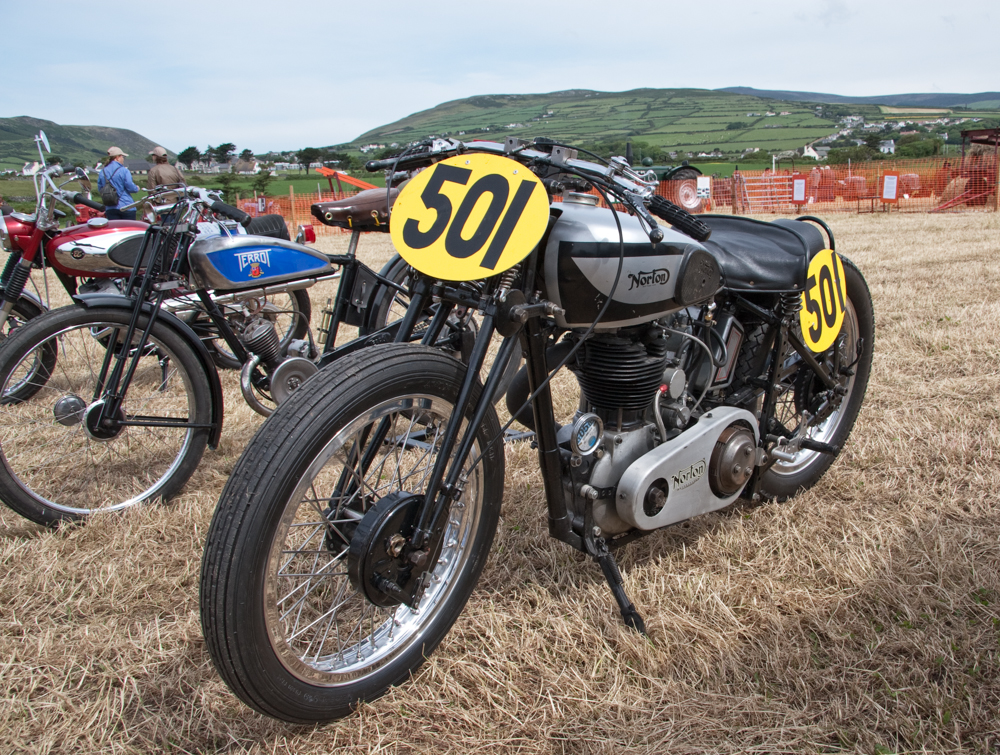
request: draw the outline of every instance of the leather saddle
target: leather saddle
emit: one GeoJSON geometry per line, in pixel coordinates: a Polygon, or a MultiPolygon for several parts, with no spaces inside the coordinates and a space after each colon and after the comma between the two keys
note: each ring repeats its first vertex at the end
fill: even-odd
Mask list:
{"type": "Polygon", "coordinates": [[[399,193],[399,188],[389,189],[389,202],[387,207],[387,191],[381,187],[360,191],[356,195],[339,200],[313,204],[311,208],[312,215],[325,225],[369,232],[388,232],[389,209],[399,193]]]}
{"type": "Polygon", "coordinates": [[[769,222],[723,215],[699,215],[711,229],[711,237],[703,244],[718,260],[724,276],[725,286],[731,290],[769,292],[803,291],[805,287],[809,262],[815,254],[826,247],[827,243],[820,229],[809,222],[784,218],[769,222]]]}

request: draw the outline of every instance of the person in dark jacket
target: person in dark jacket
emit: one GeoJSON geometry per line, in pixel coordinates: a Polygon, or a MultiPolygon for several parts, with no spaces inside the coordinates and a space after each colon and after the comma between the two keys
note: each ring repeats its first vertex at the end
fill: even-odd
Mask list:
{"type": "Polygon", "coordinates": [[[119,147],[113,146],[108,149],[108,162],[100,172],[98,178],[98,189],[99,193],[108,182],[117,190],[119,201],[115,207],[108,207],[105,211],[105,217],[110,220],[120,219],[129,220],[136,220],[136,209],[122,210],[122,208],[133,203],[132,194],[139,192],[139,187],[134,183],[129,170],[125,165],[124,158],[128,156],[119,147]]]}

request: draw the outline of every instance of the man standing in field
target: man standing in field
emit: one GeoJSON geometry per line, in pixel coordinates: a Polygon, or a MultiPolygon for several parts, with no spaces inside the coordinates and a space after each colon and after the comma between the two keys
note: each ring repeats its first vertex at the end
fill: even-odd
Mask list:
{"type": "Polygon", "coordinates": [[[169,164],[166,150],[162,146],[157,146],[148,153],[156,161],[147,176],[147,189],[151,190],[158,186],[177,184],[187,185],[185,179],[181,171],[176,167],[169,164]]]}

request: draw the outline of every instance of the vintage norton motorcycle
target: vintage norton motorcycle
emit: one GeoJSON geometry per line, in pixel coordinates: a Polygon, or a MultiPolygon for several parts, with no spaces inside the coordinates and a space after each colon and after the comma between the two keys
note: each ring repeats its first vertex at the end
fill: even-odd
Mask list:
{"type": "Polygon", "coordinates": [[[504,485],[504,448],[492,399],[501,370],[490,370],[481,384],[479,369],[494,331],[504,337],[495,365],[521,349],[526,363],[506,393],[510,416],[534,429],[551,536],[588,554],[599,564],[627,625],[644,632],[644,620],[626,595],[613,551],[644,534],[729,505],[739,497],[784,499],[816,483],[841,451],[862,406],[872,359],[874,320],[868,287],[857,267],[834,251],[834,238],[821,220],[800,218],[764,222],[727,216],[692,216],[653,194],[655,187],[620,157],[603,164],[580,159],[578,151],[549,141],[503,143],[430,140],[392,160],[368,163],[371,169],[421,169],[400,192],[389,224],[395,247],[414,268],[411,308],[425,299],[476,309],[481,319],[468,367],[420,344],[387,344],[336,362],[279,407],[250,442],[223,491],[206,541],[201,580],[201,623],[214,664],[233,691],[255,710],[290,722],[328,721],[404,682],[431,653],[459,616],[483,568],[497,527],[504,485]],[[564,426],[555,419],[550,380],[565,365],[579,384],[579,409],[564,426]]]}

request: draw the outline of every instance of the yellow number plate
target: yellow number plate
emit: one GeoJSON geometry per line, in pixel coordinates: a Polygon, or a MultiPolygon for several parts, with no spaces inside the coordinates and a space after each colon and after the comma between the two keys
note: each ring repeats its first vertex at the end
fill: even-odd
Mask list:
{"type": "Polygon", "coordinates": [[[441,280],[462,281],[481,279],[509,269],[527,256],[545,233],[550,209],[547,194],[538,178],[522,165],[506,157],[480,154],[472,154],[447,159],[416,175],[401,191],[392,208],[390,231],[395,248],[407,262],[421,272],[441,280]]]}
{"type": "Polygon", "coordinates": [[[800,322],[804,342],[813,352],[818,353],[825,351],[833,344],[842,327],[845,314],[847,297],[843,263],[834,251],[826,249],[817,254],[809,264],[806,289],[802,296],[802,309],[800,313],[800,322]]]}

